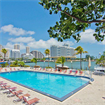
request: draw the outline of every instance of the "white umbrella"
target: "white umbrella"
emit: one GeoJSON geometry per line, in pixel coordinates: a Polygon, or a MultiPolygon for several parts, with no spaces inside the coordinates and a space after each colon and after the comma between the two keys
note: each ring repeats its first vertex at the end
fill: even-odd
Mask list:
{"type": "Polygon", "coordinates": [[[88,66],[90,70],[91,64],[91,60],[89,56],[88,66]]]}

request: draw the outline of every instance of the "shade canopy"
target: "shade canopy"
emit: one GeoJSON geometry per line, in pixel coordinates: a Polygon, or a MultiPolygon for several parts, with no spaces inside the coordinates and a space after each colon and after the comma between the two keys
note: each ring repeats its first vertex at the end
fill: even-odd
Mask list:
{"type": "Polygon", "coordinates": [[[7,62],[0,62],[0,64],[5,64],[7,62]]]}

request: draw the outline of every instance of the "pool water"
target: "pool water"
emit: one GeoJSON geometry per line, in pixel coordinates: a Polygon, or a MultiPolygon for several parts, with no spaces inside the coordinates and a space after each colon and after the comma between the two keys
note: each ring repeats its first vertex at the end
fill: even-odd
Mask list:
{"type": "Polygon", "coordinates": [[[0,76],[7,79],[12,80],[14,82],[21,84],[30,88],[33,89],[37,90],[37,91],[42,93],[43,94],[50,96],[59,100],[66,96],[68,94],[72,92],[85,84],[90,80],[88,79],[82,79],[82,77],[63,75],[57,74],[45,73],[39,72],[23,71],[17,71],[15,72],[5,73],[1,73],[0,76]]]}

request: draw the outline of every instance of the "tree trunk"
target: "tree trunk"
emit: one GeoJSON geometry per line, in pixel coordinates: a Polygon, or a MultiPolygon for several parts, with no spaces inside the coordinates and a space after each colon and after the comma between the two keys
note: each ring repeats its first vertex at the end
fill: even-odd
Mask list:
{"type": "Polygon", "coordinates": [[[38,63],[35,63],[35,67],[37,64],[38,63]]]}
{"type": "Polygon", "coordinates": [[[82,70],[82,58],[81,60],[82,56],[82,52],[80,55],[80,70],[82,70]]]}
{"type": "Polygon", "coordinates": [[[5,58],[6,54],[4,52],[4,60],[5,62],[5,58]]]}
{"type": "Polygon", "coordinates": [[[62,64],[62,68],[64,65],[65,64],[62,64]]]}

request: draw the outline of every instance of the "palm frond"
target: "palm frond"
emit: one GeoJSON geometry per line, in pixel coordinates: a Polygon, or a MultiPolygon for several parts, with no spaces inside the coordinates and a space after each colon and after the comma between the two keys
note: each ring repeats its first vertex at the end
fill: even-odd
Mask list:
{"type": "Polygon", "coordinates": [[[89,53],[87,51],[83,51],[83,53],[89,53]]]}
{"type": "Polygon", "coordinates": [[[50,54],[50,50],[48,49],[46,49],[44,53],[47,55],[49,55],[50,54]]]}
{"type": "Polygon", "coordinates": [[[76,55],[80,54],[81,53],[77,52],[75,53],[73,54],[76,55]]]}

